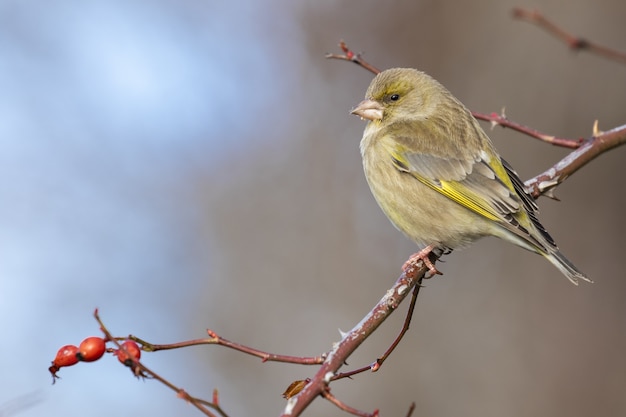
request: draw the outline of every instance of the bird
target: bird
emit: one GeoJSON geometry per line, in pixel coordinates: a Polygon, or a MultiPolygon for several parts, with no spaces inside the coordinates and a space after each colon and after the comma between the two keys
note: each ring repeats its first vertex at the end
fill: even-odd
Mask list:
{"type": "Polygon", "coordinates": [[[364,173],[375,200],[394,226],[417,244],[421,249],[410,257],[403,267],[404,271],[414,262],[422,259],[432,276],[440,273],[430,260],[431,253],[437,257],[467,246],[482,237],[495,236],[546,258],[576,286],[579,280],[593,282],[562,254],[554,240],[538,220],[538,206],[513,168],[499,155],[490,139],[469,110],[445,87],[426,73],[412,68],[394,68],[379,72],[369,85],[364,99],[350,112],[367,122],[360,144],[364,173]]]}

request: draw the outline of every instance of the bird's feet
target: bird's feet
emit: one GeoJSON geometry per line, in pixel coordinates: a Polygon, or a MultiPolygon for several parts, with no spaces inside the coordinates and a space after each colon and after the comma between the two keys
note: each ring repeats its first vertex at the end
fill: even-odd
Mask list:
{"type": "Polygon", "coordinates": [[[416,266],[416,263],[421,260],[428,269],[431,274],[424,278],[430,278],[435,275],[444,275],[439,271],[438,271],[432,262],[430,258],[431,253],[438,247],[432,243],[426,247],[418,252],[411,255],[407,261],[402,265],[402,270],[407,273],[407,269],[413,266],[416,266]]]}

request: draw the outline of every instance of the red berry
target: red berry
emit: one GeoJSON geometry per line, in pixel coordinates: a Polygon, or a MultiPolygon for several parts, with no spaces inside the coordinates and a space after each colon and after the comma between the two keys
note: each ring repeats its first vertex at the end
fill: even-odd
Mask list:
{"type": "Polygon", "coordinates": [[[78,362],[76,355],[78,351],[77,347],[73,345],[66,345],[59,349],[55,358],[52,364],[59,368],[68,366],[72,366],[78,362]]]}
{"type": "Polygon", "coordinates": [[[59,349],[55,358],[52,362],[52,366],[49,367],[49,370],[52,375],[54,383],[57,377],[58,379],[57,373],[61,367],[71,366],[76,364],[78,361],[77,355],[78,351],[77,347],[73,345],[66,345],[59,349]]]}
{"type": "Polygon", "coordinates": [[[105,340],[99,337],[88,337],[82,341],[78,348],[78,352],[76,355],[79,361],[90,362],[96,361],[102,357],[106,350],[106,344],[105,340]]]}
{"type": "Polygon", "coordinates": [[[141,351],[137,343],[131,340],[127,340],[120,345],[127,351],[125,352],[121,349],[115,351],[114,353],[118,358],[119,361],[127,366],[133,366],[133,357],[135,360],[139,360],[141,356],[141,351]]]}

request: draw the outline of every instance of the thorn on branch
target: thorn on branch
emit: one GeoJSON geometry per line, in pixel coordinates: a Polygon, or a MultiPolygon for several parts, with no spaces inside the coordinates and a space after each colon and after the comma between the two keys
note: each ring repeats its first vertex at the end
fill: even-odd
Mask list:
{"type": "Polygon", "coordinates": [[[601,136],[604,132],[599,129],[599,121],[596,119],[594,122],[592,130],[592,136],[595,137],[601,136]]]}

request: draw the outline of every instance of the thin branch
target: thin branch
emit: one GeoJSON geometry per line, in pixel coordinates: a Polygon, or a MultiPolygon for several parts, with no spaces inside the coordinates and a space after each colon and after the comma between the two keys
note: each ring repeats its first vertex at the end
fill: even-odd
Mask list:
{"type": "Polygon", "coordinates": [[[378,74],[382,71],[370,64],[362,58],[362,54],[353,52],[342,39],[337,46],[342,50],[343,54],[339,54],[327,53],[324,58],[331,59],[337,59],[341,60],[350,61],[364,68],[374,74],[378,74]]]}
{"type": "Polygon", "coordinates": [[[142,350],[154,352],[154,351],[175,349],[201,345],[219,345],[251,355],[262,359],[263,362],[276,362],[291,363],[305,365],[314,365],[323,363],[325,356],[307,357],[292,356],[276,354],[267,352],[228,340],[220,336],[212,330],[206,329],[209,338],[197,339],[169,344],[155,344],[147,342],[135,336],[131,335],[127,338],[137,342],[144,346],[142,350]]]}
{"type": "Polygon", "coordinates": [[[416,403],[414,402],[412,402],[410,407],[407,413],[406,417],[411,417],[416,407],[416,403]]]}
{"type": "Polygon", "coordinates": [[[261,358],[263,362],[271,361],[278,362],[291,363],[305,365],[315,365],[323,363],[325,359],[325,355],[313,357],[301,357],[285,355],[281,355],[262,351],[230,341],[219,336],[214,332],[207,329],[209,336],[215,339],[217,344],[223,346],[249,354],[261,358]]]}
{"type": "Polygon", "coordinates": [[[584,138],[573,139],[565,138],[561,138],[543,133],[535,129],[525,126],[510,120],[506,116],[504,110],[499,114],[495,113],[487,114],[476,112],[472,112],[472,114],[476,119],[490,122],[492,129],[496,126],[500,126],[504,128],[510,128],[526,135],[539,140],[553,145],[572,149],[576,149],[580,147],[584,141],[584,138]]]}
{"type": "Polygon", "coordinates": [[[374,366],[372,366],[372,372],[378,371],[384,362],[390,355],[395,349],[406,333],[409,329],[411,320],[412,319],[416,303],[420,290],[422,287],[421,283],[413,287],[413,293],[410,305],[405,318],[402,329],[394,341],[390,346],[384,353],[380,358],[378,358],[374,366]]]}
{"type": "Polygon", "coordinates": [[[348,413],[361,417],[379,417],[379,410],[375,410],[371,413],[367,413],[360,410],[354,408],[346,404],[340,400],[330,393],[330,389],[327,387],[322,393],[321,395],[330,402],[332,403],[342,410],[348,413]]]}
{"type": "Polygon", "coordinates": [[[614,61],[626,64],[626,53],[589,41],[583,38],[571,34],[560,27],[537,11],[531,11],[520,8],[513,8],[513,14],[514,18],[526,21],[537,25],[565,43],[574,51],[584,50],[614,61]]]}
{"type": "Polygon", "coordinates": [[[344,378],[348,378],[360,373],[370,370],[374,372],[378,371],[384,362],[397,346],[405,334],[409,329],[410,324],[414,311],[419,291],[422,286],[418,284],[413,289],[413,294],[405,319],[402,329],[390,346],[375,362],[367,366],[351,371],[338,374],[332,380],[336,380],[344,378]]]}
{"type": "Polygon", "coordinates": [[[362,67],[375,74],[382,72],[372,65],[365,61],[360,53],[355,53],[348,48],[345,42],[342,39],[338,45],[343,52],[343,54],[336,54],[328,53],[324,56],[328,59],[338,59],[343,60],[350,61],[362,67]]]}

